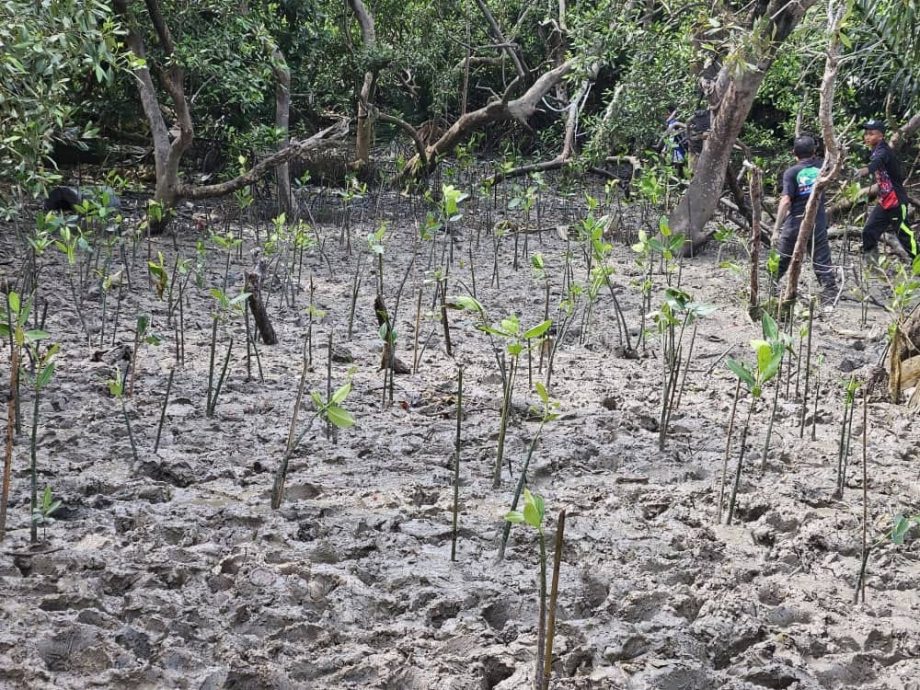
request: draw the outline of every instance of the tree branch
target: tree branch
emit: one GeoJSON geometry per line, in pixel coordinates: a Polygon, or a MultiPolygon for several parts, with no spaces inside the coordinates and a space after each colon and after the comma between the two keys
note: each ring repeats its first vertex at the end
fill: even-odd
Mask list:
{"type": "Polygon", "coordinates": [[[183,185],[179,187],[179,196],[191,200],[226,195],[254,182],[273,168],[281,164],[312,150],[324,147],[335,141],[344,137],[348,130],[348,121],[343,119],[336,123],[318,132],[307,139],[293,142],[288,146],[266,157],[246,172],[231,180],[222,183],[201,186],[183,185]]]}

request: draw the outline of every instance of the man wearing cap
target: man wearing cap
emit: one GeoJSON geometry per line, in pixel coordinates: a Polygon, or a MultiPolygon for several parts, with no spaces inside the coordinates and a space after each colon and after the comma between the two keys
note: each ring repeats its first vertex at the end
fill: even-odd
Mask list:
{"type": "MultiPolygon", "coordinates": [[[[805,135],[795,139],[793,149],[797,163],[785,170],[782,180],[782,190],[773,231],[772,243],[779,253],[778,279],[784,275],[790,263],[797,240],[805,209],[823,164],[823,160],[816,156],[817,145],[813,137],[805,135]]],[[[828,240],[825,201],[822,193],[818,206],[812,238],[810,245],[814,272],[822,287],[821,304],[827,307],[832,307],[838,293],[828,240]]]]}
{"type": "Polygon", "coordinates": [[[874,119],[863,124],[864,136],[864,143],[871,151],[869,164],[856,172],[856,178],[873,173],[878,189],[877,198],[878,202],[869,215],[862,231],[863,252],[870,261],[877,262],[877,246],[882,233],[894,227],[899,242],[913,259],[918,255],[918,244],[913,232],[907,223],[907,195],[903,182],[903,177],[896,157],[885,139],[885,123],[874,119]]]}

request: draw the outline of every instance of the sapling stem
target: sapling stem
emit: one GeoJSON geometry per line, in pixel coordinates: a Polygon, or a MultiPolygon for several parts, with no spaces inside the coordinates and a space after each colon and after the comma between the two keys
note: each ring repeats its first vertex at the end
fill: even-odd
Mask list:
{"type": "MultiPolygon", "coordinates": [[[[17,415],[18,397],[17,393],[20,364],[19,359],[19,347],[11,343],[10,380],[10,387],[7,400],[7,424],[2,489],[0,493],[0,541],[5,535],[7,509],[11,478],[11,471],[13,454],[15,422],[17,415]]],[[[10,324],[10,332],[13,333],[13,322],[10,318],[7,323],[10,324]]],[[[7,303],[7,310],[9,315],[9,307],[7,303]]]]}
{"type": "Polygon", "coordinates": [[[817,368],[815,374],[815,390],[813,414],[811,429],[811,440],[816,441],[816,428],[819,402],[820,398],[820,368],[817,368]]]}
{"type": "Polygon", "coordinates": [[[499,433],[497,443],[496,462],[493,477],[493,488],[498,489],[501,484],[501,471],[507,427],[510,415],[511,402],[514,380],[517,368],[517,357],[512,355],[503,393],[499,433]]]}
{"type": "Polygon", "coordinates": [[[209,367],[206,404],[206,416],[210,417],[212,409],[213,387],[215,359],[216,344],[218,320],[216,314],[212,318],[212,325],[211,340],[209,354],[209,367]]]}
{"type": "Polygon", "coordinates": [[[534,686],[535,690],[543,690],[545,682],[544,673],[544,664],[546,628],[546,563],[547,559],[545,534],[541,527],[539,534],[540,560],[539,589],[539,614],[537,636],[537,648],[535,682],[534,686]]]}
{"type": "Polygon", "coordinates": [[[231,335],[229,342],[228,347],[220,373],[212,401],[212,416],[213,416],[222,387],[225,382],[234,342],[234,338],[231,335]]]}
{"type": "MultiPolygon", "coordinates": [[[[37,504],[37,435],[40,397],[40,388],[36,385],[34,388],[34,395],[32,419],[32,425],[30,437],[30,518],[34,517],[37,504]]],[[[37,543],[37,524],[34,519],[30,519],[30,543],[34,544],[37,543]]]]}
{"type": "Polygon", "coordinates": [[[863,427],[862,452],[863,511],[862,530],[862,548],[861,565],[854,600],[856,604],[861,596],[862,602],[865,603],[865,572],[867,564],[869,547],[868,542],[868,490],[867,467],[867,435],[868,423],[867,418],[868,396],[868,386],[863,386],[863,427]]]}
{"type": "Polygon", "coordinates": [[[126,426],[132,451],[132,455],[136,465],[139,461],[139,458],[133,432],[128,413],[127,406],[124,395],[119,395],[123,416],[126,426]]]}
{"type": "Polygon", "coordinates": [[[737,378],[736,384],[726,441],[723,463],[719,497],[717,519],[717,524],[721,524],[722,507],[724,502],[725,483],[727,472],[727,468],[735,419],[741,384],[741,379],[737,378]]]}
{"type": "Polygon", "coordinates": [[[544,683],[543,690],[548,690],[552,674],[553,648],[555,632],[556,612],[558,596],[561,561],[566,514],[566,510],[562,509],[559,514],[555,539],[554,563],[546,628],[546,639],[544,661],[544,683]]]}
{"type": "Polygon", "coordinates": [[[307,348],[308,366],[312,367],[313,363],[313,356],[312,352],[313,344],[313,340],[312,336],[314,312],[315,311],[314,302],[315,287],[312,272],[310,276],[309,299],[308,328],[307,329],[307,348]]]}
{"type": "Polygon", "coordinates": [[[349,313],[347,339],[350,341],[352,337],[355,312],[357,300],[361,282],[361,270],[363,262],[363,255],[361,255],[357,263],[353,281],[349,313]]]}
{"type": "Polygon", "coordinates": [[[730,499],[726,525],[731,525],[735,507],[737,492],[739,488],[746,446],[746,440],[749,428],[750,421],[755,404],[756,398],[752,397],[746,419],[741,434],[739,455],[734,482],[730,499]]]}
{"type": "MultiPolygon", "coordinates": [[[[332,381],[332,365],[333,343],[333,332],[331,329],[328,335],[327,366],[326,395],[326,401],[331,400],[332,388],[331,379],[332,381]]],[[[327,417],[326,422],[326,436],[327,440],[334,437],[334,428],[330,420],[327,417]]]]}
{"type": "Polygon", "coordinates": [[[475,271],[475,266],[473,254],[473,238],[471,233],[470,235],[468,248],[469,264],[472,288],[471,293],[474,298],[477,298],[476,278],[475,271]]]}
{"type": "Polygon", "coordinates": [[[778,403],[780,385],[781,381],[778,377],[774,389],[774,398],[771,407],[771,411],[765,436],[761,459],[761,473],[766,471],[767,460],[778,403]]]}
{"type": "Polygon", "coordinates": [[[456,414],[456,430],[454,464],[453,493],[452,535],[451,554],[451,562],[456,561],[456,551],[458,531],[459,497],[460,469],[461,445],[462,417],[463,375],[463,367],[461,366],[458,371],[457,407],[456,414]]]}
{"type": "Polygon", "coordinates": [[[441,281],[440,296],[440,304],[441,320],[444,336],[446,352],[448,356],[452,357],[452,347],[449,324],[447,314],[446,296],[447,286],[447,279],[445,278],[441,281]]]}
{"type": "Polygon", "coordinates": [[[170,371],[163,403],[157,429],[153,453],[156,454],[160,443],[161,433],[165,419],[175,370],[175,365],[170,371]]]}
{"type": "Polygon", "coordinates": [[[800,427],[800,438],[804,437],[805,420],[808,406],[808,399],[809,383],[811,367],[813,320],[815,301],[813,297],[809,302],[808,321],[808,332],[806,354],[804,392],[804,398],[802,408],[800,427]]]}
{"type": "Polygon", "coordinates": [[[413,374],[416,374],[418,370],[419,358],[419,342],[420,320],[423,292],[423,288],[419,287],[417,300],[415,320],[415,326],[413,352],[413,365],[412,370],[413,374]]]}

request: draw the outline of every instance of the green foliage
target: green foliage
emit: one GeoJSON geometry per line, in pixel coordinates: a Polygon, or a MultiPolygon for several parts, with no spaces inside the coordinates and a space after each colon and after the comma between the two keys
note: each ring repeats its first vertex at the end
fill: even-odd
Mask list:
{"type": "Polygon", "coordinates": [[[315,390],[311,391],[311,398],[318,416],[340,429],[348,428],[355,425],[355,420],[352,414],[342,406],[351,390],[351,382],[348,381],[333,392],[329,400],[325,400],[320,392],[315,390]]]}
{"type": "Polygon", "coordinates": [[[33,509],[31,519],[34,524],[43,528],[43,531],[54,523],[53,514],[60,508],[62,504],[60,500],[55,500],[50,486],[46,485],[39,502],[33,509]]]}
{"type": "Polygon", "coordinates": [[[102,0],[58,0],[39,2],[28,0],[1,0],[0,5],[0,215],[10,215],[25,196],[37,196],[60,177],[50,159],[54,143],[63,141],[86,149],[86,142],[98,136],[98,132],[76,96],[89,77],[99,84],[111,82],[115,72],[124,62],[110,5],[102,0]]]}
{"type": "Polygon", "coordinates": [[[523,511],[509,511],[504,517],[505,520],[513,524],[525,524],[535,529],[542,535],[543,533],[543,525],[545,514],[545,505],[544,500],[540,495],[532,493],[529,489],[525,488],[523,493],[524,499],[524,507],[523,511]]]}
{"type": "Polygon", "coordinates": [[[0,337],[9,338],[11,334],[15,346],[21,348],[33,344],[50,337],[47,332],[39,329],[26,330],[27,322],[32,309],[32,302],[31,297],[22,302],[19,294],[11,291],[7,295],[7,310],[0,311],[0,337]]]}
{"type": "Polygon", "coordinates": [[[745,385],[753,397],[760,398],[764,385],[770,381],[778,372],[787,344],[786,340],[787,336],[779,331],[776,321],[769,314],[764,313],[762,319],[762,326],[763,338],[751,340],[751,346],[755,353],[756,357],[754,365],[750,366],[728,357],[726,365],[745,385]]]}

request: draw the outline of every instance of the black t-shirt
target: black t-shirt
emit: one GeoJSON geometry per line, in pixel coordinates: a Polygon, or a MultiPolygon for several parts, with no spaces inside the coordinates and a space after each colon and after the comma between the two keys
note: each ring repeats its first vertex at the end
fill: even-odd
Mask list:
{"type": "Polygon", "coordinates": [[[902,205],[907,202],[907,196],[903,181],[903,176],[897,158],[887,142],[882,141],[873,148],[868,166],[868,171],[875,176],[879,189],[879,197],[893,187],[902,205]]]}
{"type": "MultiPolygon", "coordinates": [[[[782,194],[790,197],[791,203],[789,215],[794,218],[799,219],[804,215],[806,205],[819,176],[820,170],[823,165],[823,160],[817,157],[813,157],[808,159],[799,161],[796,165],[789,167],[783,174],[782,194]]],[[[824,194],[820,200],[816,222],[821,223],[825,221],[825,205],[824,194]]]]}

